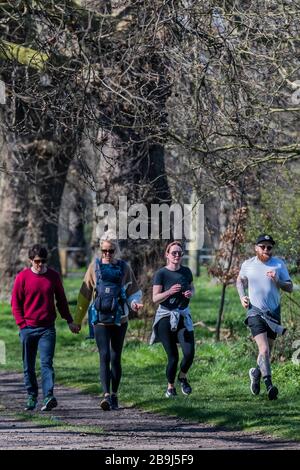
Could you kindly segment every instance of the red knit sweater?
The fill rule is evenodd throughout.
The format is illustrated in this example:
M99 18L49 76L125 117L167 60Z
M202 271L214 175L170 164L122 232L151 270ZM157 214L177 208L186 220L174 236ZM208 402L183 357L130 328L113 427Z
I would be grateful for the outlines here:
M67 301L59 273L49 267L45 274L34 274L30 268L26 268L16 276L13 288L11 301L12 309L16 322L20 329L26 326L39 327L47 327L53 325L56 317L55 300L57 308L61 316L70 324L73 320L70 313Z

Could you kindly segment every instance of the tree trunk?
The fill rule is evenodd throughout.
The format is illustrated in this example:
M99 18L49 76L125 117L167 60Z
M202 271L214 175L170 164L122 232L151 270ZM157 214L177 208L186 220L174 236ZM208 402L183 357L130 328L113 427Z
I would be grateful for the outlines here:
M105 204L110 204L115 210L117 218L116 235L119 239L123 258L129 262L142 288L147 305L144 310L153 312L153 307L149 305L151 296L151 282L154 271L164 263L163 251L167 240L151 240L151 204L170 204L171 199L164 164L164 148L157 144L146 144L145 142L132 144L129 135L126 142L124 134L121 138L101 130L97 139L105 143L101 148L101 152L94 150L87 141L84 152L88 161L92 161L93 165L87 171L94 176L95 193L94 208L94 227L92 236L94 251L98 251L100 238L104 229L112 228L112 218L108 219L100 209ZM128 221L122 218L119 210L120 197L127 198L127 210L135 203L142 203L147 209L147 218L144 223L147 228L147 239L133 239L126 235L128 226L133 219L128 216Z
M12 281L15 274L22 269L26 260L26 255L23 249L28 217L27 196L28 190L27 186L23 184L22 174L15 172L13 154L7 147L0 135L1 143L1 168L3 169L0 175L0 237L1 241L0 246L0 271L1 275L0 284L0 294L1 298L7 298L12 286Z
M91 190L86 185L82 178L78 161L73 160L69 168L67 180L64 190L61 206L59 220L59 246L62 248L68 248L73 247L78 248L78 251L71 251L68 255L68 262L71 268L77 268L84 267L89 256L90 235L92 223L92 199Z
M12 286L14 275L27 264L29 247L36 243L45 244L49 251L49 265L60 271L60 265L58 251L58 219L63 190L69 165L75 150L73 144L65 145L63 154L56 153L58 148L52 142L36 141L31 147L28 154L28 147L25 154L20 153L21 144L17 145L18 151L14 154L12 145L2 144L1 160L6 172L1 174L0 199L0 236L1 240L0 251L0 266L1 276L0 295L7 298ZM33 165L29 176L23 163L29 161Z
M227 284L225 283L223 283L222 288L221 297L218 315L216 327L216 341L219 341L220 339L220 335L221 323L222 323L224 307L226 290Z

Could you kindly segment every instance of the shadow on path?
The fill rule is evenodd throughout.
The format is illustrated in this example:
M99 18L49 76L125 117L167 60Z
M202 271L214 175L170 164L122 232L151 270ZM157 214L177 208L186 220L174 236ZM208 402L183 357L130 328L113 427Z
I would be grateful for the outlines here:
M22 374L12 372L0 371L0 449L86 449L151 450L244 449L300 449L300 442L288 441L267 436L261 433L250 433L228 430L207 424L200 424L181 419L153 414L133 408L121 407L118 411L103 412L99 406L99 399L93 396L85 394L77 390L56 385L56 395L58 402L58 407L50 412L40 412L40 406L33 412L23 412L26 397L23 382ZM36 417L44 419L46 424L36 421ZM26 413L32 420L20 417Z

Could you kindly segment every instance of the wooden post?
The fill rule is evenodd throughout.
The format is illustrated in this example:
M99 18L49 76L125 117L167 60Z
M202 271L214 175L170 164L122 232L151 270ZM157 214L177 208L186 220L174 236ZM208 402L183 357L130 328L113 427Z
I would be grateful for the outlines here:
M195 277L200 276L200 261L199 257L200 253L200 249L203 245L204 233L204 228L201 219L205 218L204 217L203 208L198 199L197 195L194 190L191 195L191 204L193 208L191 218L191 231L192 239L188 243L189 258L188 259L188 265L192 272Z
M67 277L68 271L68 253L66 248L60 248L59 250L59 254L61 266L62 274L63 277Z

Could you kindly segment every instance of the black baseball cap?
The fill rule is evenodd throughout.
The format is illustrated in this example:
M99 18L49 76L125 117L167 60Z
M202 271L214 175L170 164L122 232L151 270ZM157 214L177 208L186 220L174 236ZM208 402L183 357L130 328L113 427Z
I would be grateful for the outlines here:
M258 236L255 243L256 245L263 242L268 242L272 244L273 245L275 245L275 242L271 235L266 234L262 234Z

